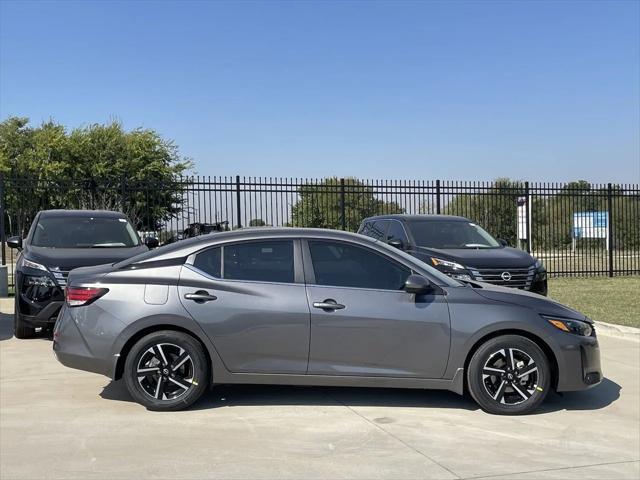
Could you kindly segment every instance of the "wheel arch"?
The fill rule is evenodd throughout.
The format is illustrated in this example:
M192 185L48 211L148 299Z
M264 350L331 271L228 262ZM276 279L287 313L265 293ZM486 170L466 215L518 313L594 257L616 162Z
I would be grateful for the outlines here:
M127 356L136 342L147 335L158 331L167 330L185 333L199 342L202 346L209 365L211 370L210 376L213 378L213 371L214 367L212 355L206 342L195 332L183 326L168 323L166 324L158 324L152 325L139 329L128 338L121 348L115 364L113 375L113 380L118 380L122 377Z
M539 336L528 331L515 328L499 330L490 332L477 339L467 353L464 364L464 371L468 373L469 364L474 354L480 347L484 343L493 338L508 335L516 335L521 336L530 340L537 344L541 348L545 355L549 359L551 374L551 385L554 390L557 388L559 376L559 369L558 360L553 350L548 343ZM464 390L468 392L467 378L467 374L464 377Z

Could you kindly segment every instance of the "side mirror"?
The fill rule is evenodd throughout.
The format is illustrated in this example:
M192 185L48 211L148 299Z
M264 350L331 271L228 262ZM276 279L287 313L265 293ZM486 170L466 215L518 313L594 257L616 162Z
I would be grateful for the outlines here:
M433 287L431 282L426 278L420 275L412 274L405 280L404 290L409 293L416 294L422 294L431 291Z
M508 242L506 240L502 239L498 239L498 241L501 245L505 247L508 246Z
M144 243L149 249L153 249L159 247L159 243L158 239L153 237L148 236L144 238Z
M398 239L393 239L387 242L390 246L392 246L401 250L404 249L404 244L402 240Z
M11 248L21 250L22 248L22 237L18 236L14 236L9 238L6 240L7 245Z

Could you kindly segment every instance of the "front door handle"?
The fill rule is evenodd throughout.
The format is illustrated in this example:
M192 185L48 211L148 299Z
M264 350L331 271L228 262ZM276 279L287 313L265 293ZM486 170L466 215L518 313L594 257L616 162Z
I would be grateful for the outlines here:
M197 303L204 303L210 301L216 300L218 298L214 295L212 295L207 292L203 290L199 290L192 293L186 293L184 296L185 299L194 301Z
M345 307L345 305L339 304L334 300L332 299L327 299L321 302L314 302L312 307L322 309L325 311L333 311L346 308Z

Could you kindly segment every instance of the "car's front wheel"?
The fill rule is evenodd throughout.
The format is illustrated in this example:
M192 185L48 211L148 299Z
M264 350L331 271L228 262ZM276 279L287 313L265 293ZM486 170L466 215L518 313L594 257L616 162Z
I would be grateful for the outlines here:
M493 414L512 415L529 413L535 410L543 401L550 386L550 374L549 361L542 349L530 339L517 335L505 335L490 339L479 347L471 358L467 374L467 383L470 394L483 410Z
M185 333L167 330L152 333L139 340L132 348L126 358L123 376L129 393L139 403L151 410L170 411L185 409L199 399L206 390L209 382L209 365L203 348L199 341Z
M19 339L23 339L32 338L35 334L35 329L23 321L16 305L14 303L14 333L15 337ZM15 302L17 305L17 298Z

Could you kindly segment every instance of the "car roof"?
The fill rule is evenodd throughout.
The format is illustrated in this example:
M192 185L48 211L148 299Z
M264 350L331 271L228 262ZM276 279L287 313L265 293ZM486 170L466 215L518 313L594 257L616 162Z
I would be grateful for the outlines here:
M82 210L60 209L53 209L51 210L43 210L39 212L40 218L55 217L91 217L114 218L127 218L127 216L121 212L105 210Z
M214 232L183 240L163 246L119 263L119 267L138 262L163 260L187 255L207 246L234 240L253 240L287 238L310 238L344 240L354 240L361 243L379 243L378 240L360 234L337 230L314 228L282 227L247 227L225 232Z
M388 214L386 215L381 215L369 217L363 220L364 221L372 220L395 219L409 222L414 221L452 221L469 222L470 220L464 217L452 215L421 214Z

